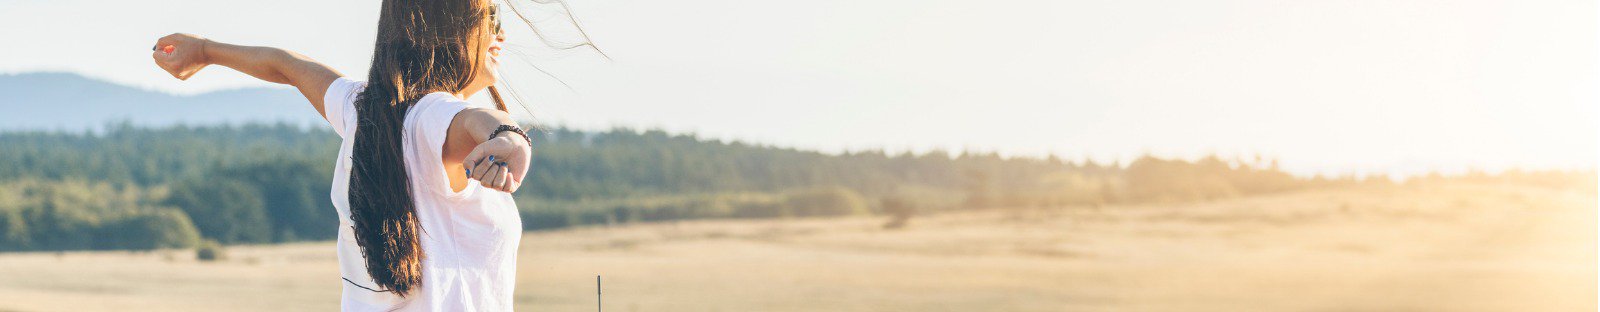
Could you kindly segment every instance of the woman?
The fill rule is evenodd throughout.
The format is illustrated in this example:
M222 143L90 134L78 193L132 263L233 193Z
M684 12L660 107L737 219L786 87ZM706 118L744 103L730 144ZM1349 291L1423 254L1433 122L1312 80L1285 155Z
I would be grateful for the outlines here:
M295 86L343 139L336 165L331 197L341 219L337 244L343 287L341 305L345 311L438 310L448 311L511 310L517 248L522 225L510 193L518 189L528 167L532 143L509 116L495 88L497 61L504 40L495 6L488 0L385 0L382 5L372 67L365 82L343 77L339 72L299 54L275 48L232 45L186 34L172 34L159 39L152 55L157 65L183 81L211 63L231 68L260 79ZM472 108L464 99L488 88L499 109Z

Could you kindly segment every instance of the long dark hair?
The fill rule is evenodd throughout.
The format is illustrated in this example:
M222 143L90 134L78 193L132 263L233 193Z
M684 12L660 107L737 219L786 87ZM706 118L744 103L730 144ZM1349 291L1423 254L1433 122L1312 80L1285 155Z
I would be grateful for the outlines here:
M421 284L423 252L420 239L421 229L403 155L402 134L404 119L409 108L425 95L438 91L455 92L465 89L478 73L488 41L472 39L484 37L490 8L489 0L386 0L382 3L375 50L366 86L354 102L358 118L352 153L353 160L349 185L349 207L356 240L365 258L367 271L376 284L402 296ZM495 96L497 106L504 110L504 104Z

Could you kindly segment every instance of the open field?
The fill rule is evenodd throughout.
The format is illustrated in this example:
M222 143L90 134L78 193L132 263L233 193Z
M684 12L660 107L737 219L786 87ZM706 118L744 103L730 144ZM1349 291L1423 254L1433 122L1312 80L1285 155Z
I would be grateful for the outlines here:
M604 275L606 311L1342 311L1596 311L1596 195L1522 187L1459 184L1453 186L1314 191L1195 204L1113 206L1034 210L997 209L916 217L905 230L883 230L881 218L768 221L729 220L650 224L531 233L524 237L519 261L518 308L525 311L594 311L594 276ZM29 253L0 255L0 311L84 311L88 310L209 311L337 310L339 283L331 242L230 248L227 262L196 263L192 251Z

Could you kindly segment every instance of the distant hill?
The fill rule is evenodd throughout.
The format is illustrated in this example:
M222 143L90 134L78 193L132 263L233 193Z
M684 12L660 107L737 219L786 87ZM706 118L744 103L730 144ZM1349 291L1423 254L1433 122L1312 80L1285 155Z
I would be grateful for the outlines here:
M121 85L69 73L27 73L0 75L0 110L0 131L31 130L53 130L78 131L101 128L111 122L127 121L135 125L158 126L177 124L201 125L283 121L295 124L303 124L321 121L301 95L291 89L253 88L219 91L189 96L176 95Z

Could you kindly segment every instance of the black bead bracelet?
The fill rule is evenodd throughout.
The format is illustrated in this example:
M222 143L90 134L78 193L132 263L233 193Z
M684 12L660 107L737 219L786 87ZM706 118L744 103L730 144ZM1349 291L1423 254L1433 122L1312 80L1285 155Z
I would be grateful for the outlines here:
M524 137L525 141L531 145L531 138L519 127L514 125L502 124L495 129L488 138L493 139L499 135L502 132L510 131L518 134Z

